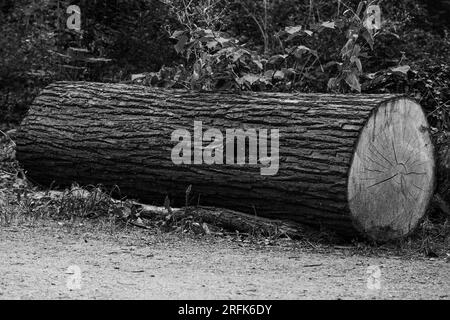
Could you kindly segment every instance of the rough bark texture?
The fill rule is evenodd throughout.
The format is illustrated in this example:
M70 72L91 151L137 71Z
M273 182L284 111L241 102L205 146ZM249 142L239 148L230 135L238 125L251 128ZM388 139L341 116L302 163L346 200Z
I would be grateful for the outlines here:
M353 235L355 230L350 218L347 191L348 174L359 134L368 119L381 102L395 98L390 95L356 95L290 94L263 93L244 95L161 90L121 84L75 83L60 82L47 87L33 104L18 133L17 141L18 157L32 179L44 184L66 185L75 181L81 184L102 184L108 187L119 186L121 193L151 204L161 204L167 194L177 205L184 205L186 188L192 184L192 194L197 195L191 204L210 205L234 209L271 218L286 219L318 226L330 227L339 232ZM226 128L280 129L280 166L277 176L260 176L260 165L173 165L170 152L177 142L171 142L171 133L177 129L186 129L192 134L194 121L203 121L203 129L217 128L225 132Z

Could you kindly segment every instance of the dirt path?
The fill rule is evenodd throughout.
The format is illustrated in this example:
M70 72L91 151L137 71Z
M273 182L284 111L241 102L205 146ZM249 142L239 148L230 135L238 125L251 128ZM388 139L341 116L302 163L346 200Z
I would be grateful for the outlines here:
M137 229L122 230L114 234L106 228L95 230L91 227L82 226L70 228L51 221L46 221L35 227L0 227L0 299L65 299L69 298L110 299L233 299L280 299L419 298L450 299L450 264L441 259L431 261L427 259L408 260L397 257L370 257L354 255L345 249L327 253L315 253L308 249L291 244L284 246L260 246L253 244L240 244L225 238L207 237L196 239L190 236L160 235ZM378 279L376 265L381 269ZM381 286L377 290L377 278ZM79 270L81 282L77 280Z

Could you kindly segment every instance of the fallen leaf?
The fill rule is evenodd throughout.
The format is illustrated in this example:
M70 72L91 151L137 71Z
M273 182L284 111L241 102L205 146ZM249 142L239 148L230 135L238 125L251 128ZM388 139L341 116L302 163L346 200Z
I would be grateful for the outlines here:
M287 33L292 34L296 33L300 31L301 31L302 27L300 26L295 26L291 27L286 27L285 30Z
M324 22L320 25L326 28L334 29L335 27L335 22L333 21L328 21Z
M391 68L391 71L396 73L400 73L404 75L406 75L411 68L409 67L411 66L405 65L404 66L394 67L396 68Z

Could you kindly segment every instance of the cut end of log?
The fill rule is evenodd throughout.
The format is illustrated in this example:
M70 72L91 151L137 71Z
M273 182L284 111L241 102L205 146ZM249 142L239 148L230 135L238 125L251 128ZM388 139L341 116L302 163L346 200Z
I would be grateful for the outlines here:
M425 115L421 107L412 100L405 98L397 98L382 103L373 113L361 131L349 173L348 188L348 195L350 214L355 227L370 238L380 241L401 238L411 233L426 213L427 208L433 195L435 180L435 165L434 152Z

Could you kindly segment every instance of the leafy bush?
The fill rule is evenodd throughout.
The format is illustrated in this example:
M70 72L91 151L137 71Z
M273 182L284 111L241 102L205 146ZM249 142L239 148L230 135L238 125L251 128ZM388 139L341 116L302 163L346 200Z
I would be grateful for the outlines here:
M361 91L359 77L363 72L361 58L365 55L363 42L373 49L375 32L363 23L367 16L365 4L361 2L355 11L347 6L340 16L332 21L312 22L306 27L301 25L287 26L269 37L269 25L266 15L262 23L243 5L260 29L264 44L261 52L226 32L217 29L217 22L208 17L216 16L221 7L219 2L205 1L197 1L195 6L191 7L184 2L171 1L172 11L177 13L178 20L183 29L173 31L171 36L176 41L175 48L184 58L183 65L176 66L170 71L166 68L160 72L135 77L137 82L168 87L182 86L194 89L211 90L266 90L287 91L291 90L312 91L326 91L327 87L335 91ZM341 43L338 50L330 52L326 44L329 39L338 39Z

